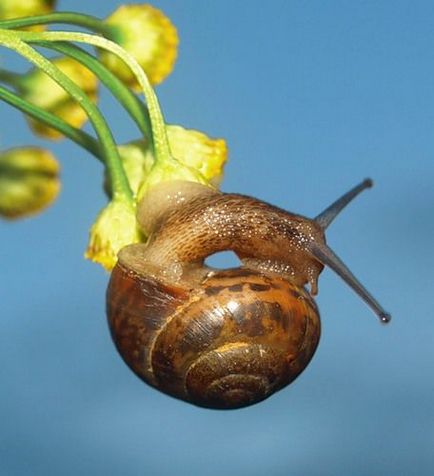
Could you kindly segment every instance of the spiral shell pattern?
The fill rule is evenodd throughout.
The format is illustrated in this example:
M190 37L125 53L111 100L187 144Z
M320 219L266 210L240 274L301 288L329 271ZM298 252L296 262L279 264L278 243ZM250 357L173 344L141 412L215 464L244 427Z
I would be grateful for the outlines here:
M218 271L207 277L196 289L190 290L164 285L147 276L140 276L118 264L113 271L107 294L107 313L113 339L124 360L137 375L151 385L168 394L203 407L228 409L247 406L262 400L293 381L309 363L319 342L320 322L317 308L313 300L305 290L292 284L276 275L267 275L241 268Z

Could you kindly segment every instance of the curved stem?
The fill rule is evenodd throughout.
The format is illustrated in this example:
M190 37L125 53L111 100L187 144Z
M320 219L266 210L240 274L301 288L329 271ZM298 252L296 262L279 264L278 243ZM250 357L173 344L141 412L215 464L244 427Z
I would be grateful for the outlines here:
M104 162L100 154L100 148L98 142L91 136L85 132L70 125L65 121L53 114L21 98L20 96L4 87L0 86L0 99L29 116L41 122L58 131L88 151L102 162Z
M125 109L137 125L140 131L148 140L152 141L152 133L148 110L132 91L109 70L93 56L84 50L70 43L64 42L55 42L42 41L40 42L33 42L39 46L59 52L76 60L85 66L97 76L101 81L113 94Z
M29 32L13 31L17 36L23 40L31 43L43 41L71 41L88 44L107 50L118 56L128 65L135 76L142 89L146 99L152 128L152 133L154 141L155 163L168 162L175 162L171 155L169 144L166 132L164 119L160 107L158 100L152 87L146 75L134 57L117 44L111 41L101 37L84 33L70 32Z
M54 65L48 60L34 49L22 41L21 38L26 36L26 32L8 31L0 31L0 43L9 48L15 51L40 68L63 88L72 97L81 105L87 114L95 130L102 147L101 151L104 155L105 160L111 182L114 198L123 199L132 204L132 192L125 174L117 148L110 130L104 118L97 107L92 103L82 89L80 88Z
M111 35L111 28L99 18L89 15L73 12L54 12L48 14L5 20L0 21L0 28L5 29L13 29L44 24L51 24L55 23L62 24L67 24L80 26L93 31L107 35Z

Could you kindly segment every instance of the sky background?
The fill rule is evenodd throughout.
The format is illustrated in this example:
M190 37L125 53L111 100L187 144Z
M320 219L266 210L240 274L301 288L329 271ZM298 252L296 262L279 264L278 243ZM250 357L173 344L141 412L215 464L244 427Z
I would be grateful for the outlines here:
M167 121L226 138L231 153L222 189L252 195L303 215L314 216L340 195L367 175L373 178L376 186L355 201L328 231L328 242L394 318L389 326L381 326L368 307L328 269L320 277L318 302L324 327L318 351L307 370L290 386L260 404L245 409L224 412L201 409L166 396L143 384L127 368L112 346L105 318L104 303L108 275L98 266L82 259L90 225L106 201L101 189L102 167L80 148L66 142L50 145L62 162L63 191L55 205L40 216L15 223L0 222L0 474L5 476L44 475L135 475L243 476L432 475L434 470L434 290L432 272L434 265L434 3L430 1L228 1L154 1L176 24L181 38L179 57L174 73L157 90ZM0 103L0 140L2 149L26 143L49 144L31 136L21 115ZM120 143L137 138L136 130L105 93L101 105ZM114 0L99 2L60 0L58 10L76 10L104 17L121 4Z

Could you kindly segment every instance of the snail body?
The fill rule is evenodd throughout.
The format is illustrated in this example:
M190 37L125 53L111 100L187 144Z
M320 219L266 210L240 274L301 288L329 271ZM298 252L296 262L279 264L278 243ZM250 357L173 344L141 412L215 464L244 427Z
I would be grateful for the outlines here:
M311 294L317 293L317 279L325 264L338 271L385 321L388 316L325 244L324 229L338 212L356 195L370 184L365 181L337 202L314 220L290 213L251 197L219 192L198 184L183 183L165 184L152 190L143 200L138 211L138 222L149 237L148 243L130 245L121 250L118 262L112 273L107 294L107 314L112 337L119 352L129 367L144 381L168 394L200 406L215 408L238 408L258 402L292 382L309 363L318 345L320 334L319 312ZM240 259L241 267L225 270L217 270L205 265L205 258L221 250L232 250ZM303 287L310 284L310 293Z

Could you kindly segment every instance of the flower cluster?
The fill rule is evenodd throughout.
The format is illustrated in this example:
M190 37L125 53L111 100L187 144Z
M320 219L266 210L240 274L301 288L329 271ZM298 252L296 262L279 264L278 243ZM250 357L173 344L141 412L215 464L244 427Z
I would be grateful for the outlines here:
M176 28L163 12L148 4L123 5L104 19L82 14L60 13L49 17L55 5L55 0L32 0L28 2L5 0L0 4L0 45L9 46L34 64L24 75L0 68L0 79L7 87L0 86L0 98L24 112L33 133L45 139L56 140L68 137L105 164L105 189L110 200L108 205L100 212L91 228L89 244L84 256L110 270L115 265L118 251L126 245L146 239L137 228L135 209L142 196L158 182L183 179L218 187L227 157L227 148L224 140L211 138L201 132L165 123L152 87L162 82L172 72L177 56L179 39ZM26 147L0 153L0 217L15 218L36 213L51 203L56 197L60 188L57 162L49 152L39 148ZM107 87L136 123L141 134L124 145L116 144L107 121L98 107L98 91L100 84ZM57 32L46 27L57 22L76 25L90 30L91 34ZM36 42L57 52L55 58L46 58L31 47ZM96 138L82 129L88 119L95 130ZM81 42L95 47L95 55L81 48ZM139 96L144 93L145 103Z

